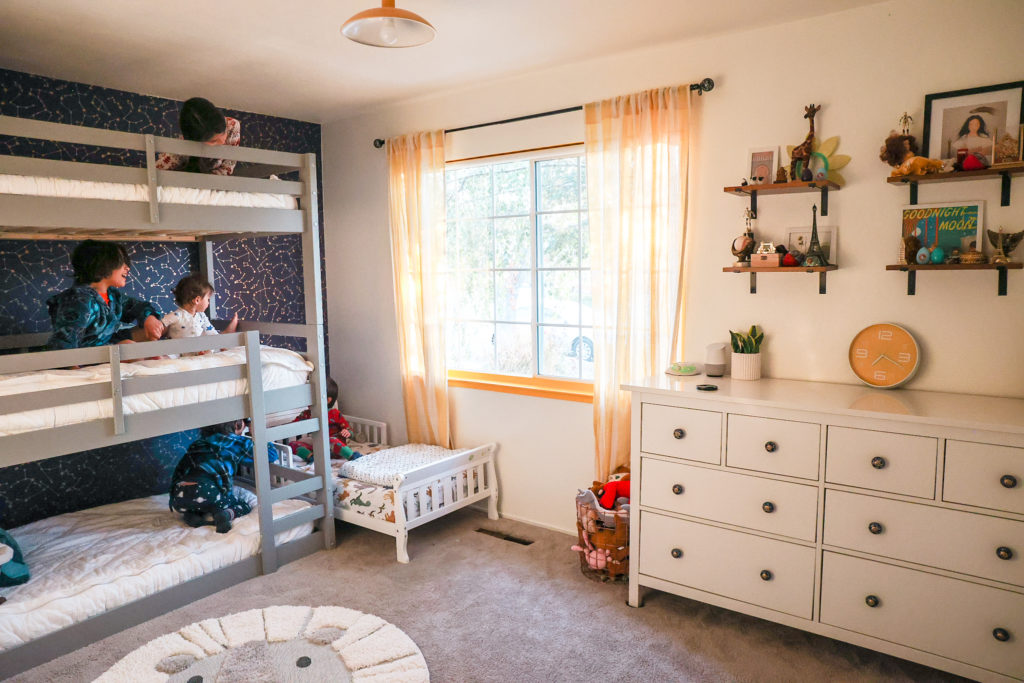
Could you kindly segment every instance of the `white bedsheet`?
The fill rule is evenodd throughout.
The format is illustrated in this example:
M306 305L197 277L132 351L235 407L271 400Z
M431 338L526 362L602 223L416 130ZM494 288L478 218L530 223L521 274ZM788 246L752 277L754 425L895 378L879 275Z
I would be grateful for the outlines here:
M0 436L51 428L111 417L113 412L112 399L106 399L9 414L0 416ZM124 415L128 415L241 395L248 390L247 379L238 379L130 395L123 398ZM0 396L77 386L94 383L109 382L110 364L104 364L73 370L54 370L0 375ZM239 347L225 351L174 359L150 360L121 364L122 378L173 374L190 370L243 364L245 360L244 348ZM261 352L264 391L307 383L312 364L293 351L263 346Z
M31 580L25 584L0 590L7 601L0 606L0 651L5 650L258 554L260 538L256 511L235 521L229 534L217 534L211 525L193 529L182 523L181 516L168 510L168 495L158 495L56 516L10 530L22 549L31 572ZM304 501L288 500L273 505L275 519L309 506ZM297 526L276 535L279 544L310 534L313 524Z
M148 185L75 180L59 178L0 174L0 193L39 196L149 202ZM180 187L158 187L158 202L165 203L217 206L251 207L297 209L297 199L286 194L255 193Z

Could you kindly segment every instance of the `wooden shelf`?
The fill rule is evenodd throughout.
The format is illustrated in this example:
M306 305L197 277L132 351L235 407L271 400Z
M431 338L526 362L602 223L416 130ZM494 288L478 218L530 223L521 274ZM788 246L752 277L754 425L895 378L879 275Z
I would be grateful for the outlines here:
M1018 270L1024 268L1024 264L1017 262L1011 262L1004 264L978 263L974 264L895 264L886 266L886 271L902 271L908 273L908 280L907 295L914 295L916 291L916 271L938 270L998 270L998 296L1005 296L1007 291L1007 270Z
M833 181L823 180L821 181L794 181L783 183L769 183L724 187L724 192L737 196L749 196L753 218L757 218L757 199L758 195L821 192L821 216L826 217L828 213L828 194L830 190L837 191L842 187Z
M1024 175L1024 162L999 167L968 171L958 171L921 175L915 175L887 178L887 183L895 185L910 185L910 204L917 204L917 184L965 181L996 177L1001 178L1001 206L1010 206L1010 178Z
M838 266L833 264L825 266L737 266L722 267L723 272L738 273L750 273L750 293L756 294L756 277L758 273L779 273L783 272L794 273L819 273L819 294L826 294L826 272L838 270Z

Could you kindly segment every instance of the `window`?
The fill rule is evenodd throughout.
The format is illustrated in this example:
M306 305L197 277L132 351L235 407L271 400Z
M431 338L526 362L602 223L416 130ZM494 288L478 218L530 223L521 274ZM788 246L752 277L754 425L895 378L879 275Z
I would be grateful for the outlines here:
M593 380L593 354L585 159L580 153L566 154L454 165L446 170L447 238L448 263L447 352L449 369L529 377L537 376L581 380Z

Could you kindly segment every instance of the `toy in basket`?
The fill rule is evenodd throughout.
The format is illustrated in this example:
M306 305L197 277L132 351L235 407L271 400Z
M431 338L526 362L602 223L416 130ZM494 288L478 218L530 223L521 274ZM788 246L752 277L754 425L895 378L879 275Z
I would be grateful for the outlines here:
M577 521L579 543L571 548L580 555L581 569L585 576L596 580L607 581L625 580L628 575L629 537L629 473L627 468L623 468L604 483L595 481L590 490L580 490L576 497Z

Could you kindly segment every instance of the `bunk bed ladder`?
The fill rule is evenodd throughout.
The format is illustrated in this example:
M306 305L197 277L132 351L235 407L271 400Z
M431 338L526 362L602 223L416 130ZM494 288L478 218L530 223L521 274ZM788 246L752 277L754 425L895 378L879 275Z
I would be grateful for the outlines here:
M266 418L262 392L252 388L263 386L259 338L258 332L250 331L245 334L246 359L249 390L247 395L250 405L250 414L252 421L250 427L253 443L253 466L257 500L257 509L261 538L261 552L260 557L262 574L275 572L278 567L275 536L273 530L273 509L271 495L270 466L268 461L266 431Z

